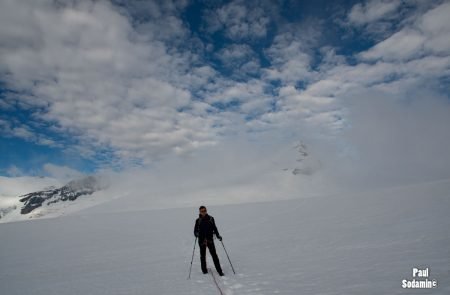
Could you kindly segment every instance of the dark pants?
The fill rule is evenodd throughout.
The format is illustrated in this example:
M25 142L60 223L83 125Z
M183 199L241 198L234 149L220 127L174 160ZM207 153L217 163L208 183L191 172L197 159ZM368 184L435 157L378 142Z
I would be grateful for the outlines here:
M206 244L205 242L201 243L199 241L200 252L201 268L204 274L205 273L207 272L206 259L206 248L208 247L214 263L216 269L218 273L222 273L222 269L221 268L219 259L217 255L214 243L212 240L204 240L208 242Z

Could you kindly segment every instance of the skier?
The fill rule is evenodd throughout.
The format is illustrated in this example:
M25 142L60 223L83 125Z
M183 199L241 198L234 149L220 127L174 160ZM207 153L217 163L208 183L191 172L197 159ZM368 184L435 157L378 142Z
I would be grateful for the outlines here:
M205 206L199 206L199 218L196 219L194 230L194 234L198 239L200 251L201 268L204 275L208 273L206 263L206 248L208 247L214 263L216 269L220 276L224 276L224 273L222 271L219 259L217 255L213 239L213 234L216 234L217 238L222 242L222 238L219 233L217 228L213 217L207 214L207 210Z

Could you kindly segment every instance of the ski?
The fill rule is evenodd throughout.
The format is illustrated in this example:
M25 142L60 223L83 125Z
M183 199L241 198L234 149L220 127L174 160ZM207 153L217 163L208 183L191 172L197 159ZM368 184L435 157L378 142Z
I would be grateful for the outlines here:
M221 295L225 295L224 294L219 285L213 272L211 268L208 268L208 271L211 275L215 284Z

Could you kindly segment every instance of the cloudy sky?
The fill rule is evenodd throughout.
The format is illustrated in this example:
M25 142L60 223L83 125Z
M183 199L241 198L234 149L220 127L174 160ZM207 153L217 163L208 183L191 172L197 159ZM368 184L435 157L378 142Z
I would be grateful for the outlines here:
M226 169L230 175L245 166L251 166L277 157L298 141L305 143L323 167L327 167L336 182L356 178L359 183L401 183L450 177L450 96L450 1L218 1L152 1L0 0L0 175L12 177L27 175L75 175L106 170L122 171L162 169L160 163L167 163L166 172L183 165L182 175L189 175L192 167L200 167L205 171Z

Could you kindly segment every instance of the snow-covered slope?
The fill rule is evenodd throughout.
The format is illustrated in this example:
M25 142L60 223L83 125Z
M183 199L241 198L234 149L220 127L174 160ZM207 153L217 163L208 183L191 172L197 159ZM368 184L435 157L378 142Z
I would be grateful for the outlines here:
M210 214L214 216L238 275L233 275L220 242L215 241L226 276L218 281L226 294L450 294L450 180L431 183L346 195L333 195L295 200L207 207ZM146 210L122 212L117 207L115 213L99 213L94 207L68 216L24 222L0 224L0 263L0 279L1 293L6 295L25 294L92 294L219 294L209 276L204 276L200 270L198 248L195 253L191 280L187 280L194 239L192 232L198 208L184 208L161 210ZM438 280L438 288L430 290L406 290L401 288L402 279L412 279L413 267L429 268L429 279Z

